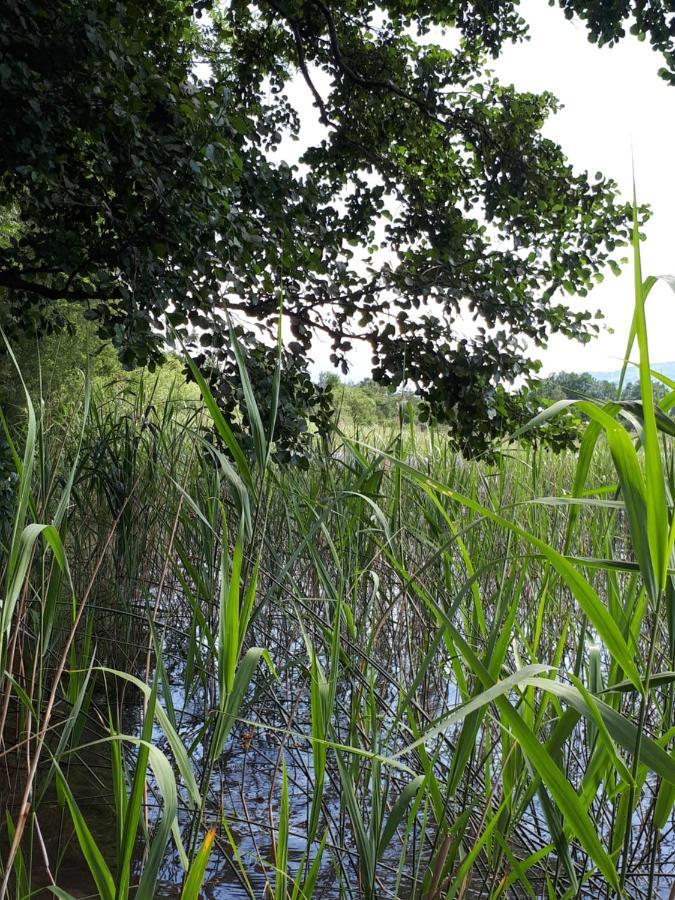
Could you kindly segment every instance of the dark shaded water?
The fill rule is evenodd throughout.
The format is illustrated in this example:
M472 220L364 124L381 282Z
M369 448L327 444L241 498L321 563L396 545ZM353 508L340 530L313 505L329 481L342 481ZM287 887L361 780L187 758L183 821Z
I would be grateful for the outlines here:
M287 766L290 804L289 873L293 877L306 850L306 834L312 779L311 744L287 730L292 720L294 730L310 734L306 692L295 676L288 675L286 688L275 686L275 697L256 696L250 707L262 724L259 728L244 721L236 724L225 750L211 775L203 825L219 827L201 896L210 900L238 900L249 896L268 897L274 885L275 840L279 819L282 754ZM115 831L109 749L105 743L87 747L70 758L64 773L96 842L114 869ZM80 900L98 896L73 832L70 817L51 788L39 805L38 820L41 836L32 846L43 845L58 885ZM314 896L334 900L346 896L358 897L358 861L348 826L340 816L339 786L328 777L325 794L330 819L328 844ZM198 781L203 775L201 731L209 704L206 690L184 695L184 667L179 660L169 671L170 699L184 744L188 749ZM654 896L669 898L675 881L675 843L672 832L666 833L659 851L658 878ZM180 900L183 872L177 852L169 850L155 895L158 900ZM142 711L139 695L130 693L124 701L121 729L128 734L140 734ZM540 817L523 829L518 855L525 855L549 840ZM400 845L394 844L390 855L383 855L381 898L391 897ZM15 815L21 772L4 770L2 788L6 807ZM628 896L646 897L646 864L636 866ZM488 872L481 883L481 863L479 859L472 889L465 897L490 897ZM37 886L49 884L50 878L40 854L29 861ZM93 720L80 739L81 746L99 740L106 732ZM184 842L193 816L183 795L179 815ZM250 886L244 884L238 863L222 823L225 817ZM397 896L404 899L412 894L410 868L403 874ZM457 703L456 691L448 685L438 710ZM162 732L156 727L152 740L171 758L170 750ZM605 896L597 884L590 884L580 896L587 898ZM636 816L636 843L639 854L648 855L648 847L640 847L639 820ZM150 778L150 821L158 815ZM38 890L32 897L53 897L49 890ZM141 871L142 858L133 861L136 875ZM509 896L526 896L518 887ZM128 751L130 765L134 760L133 748ZM410 846L410 858L418 848ZM537 878L530 873L538 891Z

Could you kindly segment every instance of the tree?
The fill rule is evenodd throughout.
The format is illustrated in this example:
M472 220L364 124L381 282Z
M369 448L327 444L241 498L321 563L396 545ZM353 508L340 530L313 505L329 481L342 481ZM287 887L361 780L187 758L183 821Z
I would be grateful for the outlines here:
M604 401L613 401L617 399L618 384L609 380L597 378L589 372L580 373L566 372L558 372L546 378L541 379L535 384L537 395L549 404L564 399L592 399ZM621 394L621 400L639 401L641 397L641 389L639 380L624 385ZM660 381L652 381L655 401L660 401L667 395L667 389Z
M555 402L562 399L595 399L608 401L616 398L617 385L610 381L596 378L590 373L559 372L549 377L542 379L536 386L539 394L549 402Z
M391 427L399 424L399 410L404 399L407 407L402 410L407 422L408 415L407 404L414 406L415 398L409 394L405 395L380 386L371 379L365 379L357 384L342 384L338 376L332 373L323 373L319 383L329 388L333 400L339 412L346 414L347 418L353 425L371 427L379 425Z
M641 387L639 381L635 381L625 385L622 392L622 400L629 401L636 401L641 402ZM652 380L652 384L654 399L657 403L664 399L669 392L663 383L656 380Z
M521 93L496 81L485 69L487 57L527 32L516 3L403 0L236 0L216 5L199 0L5 0L0 26L0 107L4 133L0 148L0 204L18 223L0 254L0 282L8 309L5 320L13 331L69 327L58 300L76 305L116 347L124 365L156 364L174 329L210 369L227 403L237 402L229 328L234 315L263 404L274 361L274 339L280 301L293 335L285 350L283 417L291 450L301 444L306 413L321 427L330 420L326 392L313 388L304 364L315 332L331 335L334 363L346 368L346 355L356 339L370 342L374 380L385 387L412 381L429 414L449 422L464 441L480 443L505 410L502 385L537 368L521 351L522 336L541 348L554 331L585 341L598 329L589 312L575 313L557 297L560 287L584 296L627 236L628 211L611 179L574 172L560 148L541 134L542 125L557 103L550 94ZM663 31L667 5L607 7L598 0L591 4L562 3L573 15L578 11L599 41L617 40L632 8L672 70L672 39ZM298 133L302 116L286 90L294 78L303 80L323 132L292 166L275 150ZM465 304L479 322L475 338L460 337L455 326ZM455 28L463 40L455 50L434 41L442 28Z

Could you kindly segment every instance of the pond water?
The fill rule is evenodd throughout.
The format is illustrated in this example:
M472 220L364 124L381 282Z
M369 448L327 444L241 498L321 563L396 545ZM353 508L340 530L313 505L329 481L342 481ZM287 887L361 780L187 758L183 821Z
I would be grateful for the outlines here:
M289 869L293 876L305 851L312 778L311 744L301 738L310 731L307 692L298 668L282 672L272 691L264 676L244 713L260 724L241 721L235 726L223 754L211 774L203 825L219 827L201 896L213 900L238 900L253 895L257 898L269 896L274 884L275 841L279 818L282 755L287 767L290 806ZM112 788L107 745L97 744L72 757L66 775L95 840L112 864L115 856L115 819L111 804ZM48 860L59 860L57 884L79 899L98 896L74 838L69 816L52 790L41 803L38 821ZM340 806L339 785L328 776L325 794L330 819L328 843L315 893L316 898L358 897L358 857ZM169 649L166 656L170 698L164 695L160 702L173 707L183 743L188 748L197 779L203 778L202 731L210 706L209 690L185 691L184 654L179 644ZM658 849L657 880L653 896L671 899L675 880L675 840L672 830L667 830ZM513 849L524 856L547 843L549 837L537 802L516 836ZM644 810L638 810L634 821L637 855L629 887L629 897L647 897L647 875L650 850L640 832ZM156 895L157 900L179 900L183 873L176 851L167 854ZM139 735L143 708L137 693L128 692L124 701L122 721L125 733ZM459 695L445 673L439 673L432 716L457 704ZM399 849L397 844L381 863L381 898L392 897ZM489 897L491 880L478 859L473 886L465 897ZM406 898L412 895L412 868L404 868L396 897ZM193 814L188 810L187 797L183 796L179 817L185 841ZM600 882L592 879L579 896L586 899L604 897ZM97 741L104 733L94 718L79 743ZM249 884L245 884L222 822L225 817ZM44 885L50 880L39 857L31 866ZM171 758L169 747L162 732L155 727L153 740ZM21 782L20 773L13 772L5 785L8 797ZM151 779L150 820L157 816L160 808L153 800ZM441 769L451 761L449 748L438 760ZM509 897L528 896L520 888L513 888ZM46 889L32 895L39 898L53 896ZM133 862L136 875L143 864L139 857ZM411 861L416 850L414 833L409 855ZM392 701L396 694L396 686L390 686Z

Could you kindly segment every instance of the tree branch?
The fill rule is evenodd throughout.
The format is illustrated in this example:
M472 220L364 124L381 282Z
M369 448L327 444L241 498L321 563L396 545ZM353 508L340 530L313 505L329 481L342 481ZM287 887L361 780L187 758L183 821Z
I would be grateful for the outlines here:
M82 291L68 291L68 284L63 288L54 288L39 282L28 281L23 278L18 270L0 270L0 288L11 290L22 290L53 301L63 300L82 301L104 299L99 295L93 294Z

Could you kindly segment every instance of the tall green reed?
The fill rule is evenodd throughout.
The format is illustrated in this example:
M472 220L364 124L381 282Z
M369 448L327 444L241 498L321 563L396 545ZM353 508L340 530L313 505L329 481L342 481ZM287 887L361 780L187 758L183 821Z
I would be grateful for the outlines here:
M7 816L3 894L27 895L46 879L56 896L68 896L61 875L62 850L45 847L43 812L54 795L101 897L152 896L172 860L185 897L194 897L222 861L250 897L261 888L278 897L339 897L586 896L649 896L669 862L666 839L675 797L672 723L675 653L672 421L675 386L658 407L653 404L644 305L654 280L642 278L637 229L634 238L636 308L632 335L640 353L641 404L575 402L588 421L576 458L520 449L515 436L496 467L461 460L438 431L407 427L320 442L307 472L279 469L273 458L281 363L275 372L271 419L263 422L233 330L232 337L254 451L248 455L196 367L192 370L203 400L198 407L160 401L144 383L132 396L95 396L69 434L52 431L27 397L25 432L11 447L18 478L10 540L2 559L2 734L5 759L30 763L16 770L21 789ZM77 791L76 767L96 746L106 749L112 848L97 845L94 821ZM263 765L269 743L275 760L264 824L248 773ZM545 411L530 428L565 409L564 402ZM230 799L239 780L240 806Z

